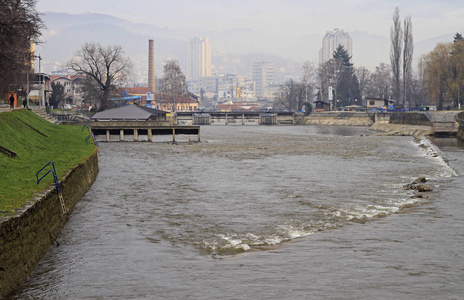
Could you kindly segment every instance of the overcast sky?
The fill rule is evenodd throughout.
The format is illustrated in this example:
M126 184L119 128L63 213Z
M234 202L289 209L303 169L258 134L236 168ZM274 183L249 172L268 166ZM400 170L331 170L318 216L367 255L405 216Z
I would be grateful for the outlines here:
M323 34L327 31L336 28L352 31L357 30L379 35L388 36L392 22L392 16L396 6L400 7L400 14L402 18L411 14L415 40L420 41L428 38L450 33L461 32L464 28L464 0L406 0L253 0L93 0L38 0L37 9L41 12L63 12L76 14L92 12L97 13L103 13L122 18L137 23L147 23L175 29L210 29L223 30L240 27L252 29L273 35L302 36L306 34Z

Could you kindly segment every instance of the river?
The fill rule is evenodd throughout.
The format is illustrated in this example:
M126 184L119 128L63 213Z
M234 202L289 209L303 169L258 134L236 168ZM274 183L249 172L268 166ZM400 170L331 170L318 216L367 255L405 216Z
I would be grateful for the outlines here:
M28 280L6 299L357 299L461 299L464 294L464 207L463 199L464 147L454 139L416 140L410 137L379 137L364 127L214 125L201 127L203 142L179 144L138 142L100 143L99 158L100 172L95 183L76 208L58 240L59 246L53 245ZM402 187L424 175L433 191L414 199L415 192Z

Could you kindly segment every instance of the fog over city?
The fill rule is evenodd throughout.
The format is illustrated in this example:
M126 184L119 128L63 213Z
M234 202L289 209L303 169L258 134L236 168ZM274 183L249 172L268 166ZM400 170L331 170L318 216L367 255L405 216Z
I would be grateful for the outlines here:
M228 53L236 55L254 54L254 59L259 59L259 54L278 57L300 63L308 60L318 64L318 51L321 47L322 38L326 32L338 28L349 32L353 40L353 61L356 66L364 66L371 69L383 62L389 63L390 39L389 35L395 7L399 7L401 18L411 15L413 27L415 68L421 55L433 49L437 42L450 42L455 33L463 31L464 2L456 0L432 1L355 0L345 1L330 0L326 1L300 0L219 1L209 0L196 1L180 0L171 1L159 0L154 1L148 0L107 0L99 1L81 0L78 5L73 0L38 0L37 9L44 14L44 19L47 26L43 39L46 43L37 49L44 57L44 65L45 71L56 69L80 47L86 34L91 41L98 41L104 44L120 44L136 62L140 59L140 68L144 67L148 37L163 39L168 42L157 41L158 50L157 65L161 66L166 58L174 58L180 61L181 66L185 64L184 43L196 36L209 36L213 53ZM119 27L109 28L100 36L95 32L88 33L89 27L82 27L96 22ZM65 29L71 30L76 38L75 43L61 43L55 40ZM57 15L50 13L83 14L93 13L92 18L79 18L80 22L75 22L65 16L58 22ZM108 19L109 15L130 22L125 24ZM124 41L120 38L125 33L138 35ZM119 30L113 39L110 33ZM70 20L71 24L66 25L66 19ZM99 31L94 25L92 31ZM157 74L162 71L158 67ZM263 56L262 60L269 60Z

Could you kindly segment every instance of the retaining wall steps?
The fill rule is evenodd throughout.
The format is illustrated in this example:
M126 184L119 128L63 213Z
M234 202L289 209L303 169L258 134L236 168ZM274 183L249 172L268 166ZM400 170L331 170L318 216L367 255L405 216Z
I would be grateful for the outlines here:
M57 119L46 112L45 110L36 108L33 108L30 110L40 117L45 120L53 124L60 124L61 122Z

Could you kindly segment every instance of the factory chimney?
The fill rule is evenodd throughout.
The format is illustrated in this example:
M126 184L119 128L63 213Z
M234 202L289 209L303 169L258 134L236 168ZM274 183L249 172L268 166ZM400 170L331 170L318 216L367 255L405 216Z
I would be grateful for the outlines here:
M155 92L155 70L154 51L154 40L150 39L149 42L149 53L148 72L148 86L149 90L153 95Z

